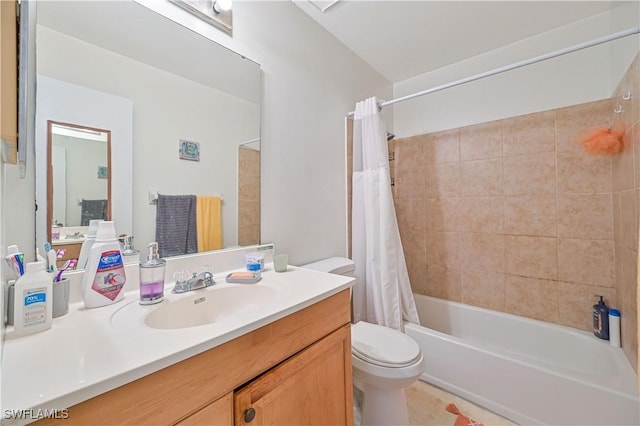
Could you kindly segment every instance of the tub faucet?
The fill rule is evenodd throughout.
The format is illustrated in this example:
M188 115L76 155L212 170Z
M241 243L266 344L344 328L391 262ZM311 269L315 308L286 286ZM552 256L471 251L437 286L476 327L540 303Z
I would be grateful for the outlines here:
M188 274L185 270L175 274L176 281L174 287L172 291L174 293L182 293L199 289L208 287L214 285L215 283L212 273L207 271L198 274L194 273L191 278L185 279L184 276Z

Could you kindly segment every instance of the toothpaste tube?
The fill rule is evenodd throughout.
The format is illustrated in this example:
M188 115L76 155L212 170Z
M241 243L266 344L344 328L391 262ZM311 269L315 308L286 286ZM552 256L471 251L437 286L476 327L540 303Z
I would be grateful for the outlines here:
M9 269L15 280L24 274L24 253L20 252L17 245L10 245L7 249L8 254L4 257L9 267Z

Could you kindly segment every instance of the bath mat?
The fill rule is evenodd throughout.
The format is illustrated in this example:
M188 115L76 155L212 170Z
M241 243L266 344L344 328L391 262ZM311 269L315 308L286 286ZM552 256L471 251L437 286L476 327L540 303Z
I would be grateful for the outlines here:
M473 420L463 414L454 403L450 403L446 406L446 410L451 413L456 414L457 416L456 420L453 426L484 426L484 425Z

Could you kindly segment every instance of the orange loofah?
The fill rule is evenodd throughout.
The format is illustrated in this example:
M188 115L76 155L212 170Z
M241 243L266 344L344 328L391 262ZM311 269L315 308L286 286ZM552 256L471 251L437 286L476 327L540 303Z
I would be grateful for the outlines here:
M485 426L481 423L479 423L471 419L462 413L454 403L450 403L446 406L446 410L451 413L457 415L456 422L455 420L454 426Z
M615 155L621 152L624 148L623 131L610 129L605 127L598 127L582 134L573 141L577 143L580 143L585 151L589 154L599 156Z

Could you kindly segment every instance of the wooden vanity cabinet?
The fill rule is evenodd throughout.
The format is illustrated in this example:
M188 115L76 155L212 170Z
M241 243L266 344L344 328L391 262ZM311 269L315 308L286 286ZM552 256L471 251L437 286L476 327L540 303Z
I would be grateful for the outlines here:
M110 424L157 425L166 424L193 425L220 425L297 424L353 425L352 377L350 347L350 297L348 289L288 316L228 342L69 408L68 424ZM45 425L55 421L47 419L36 423Z

